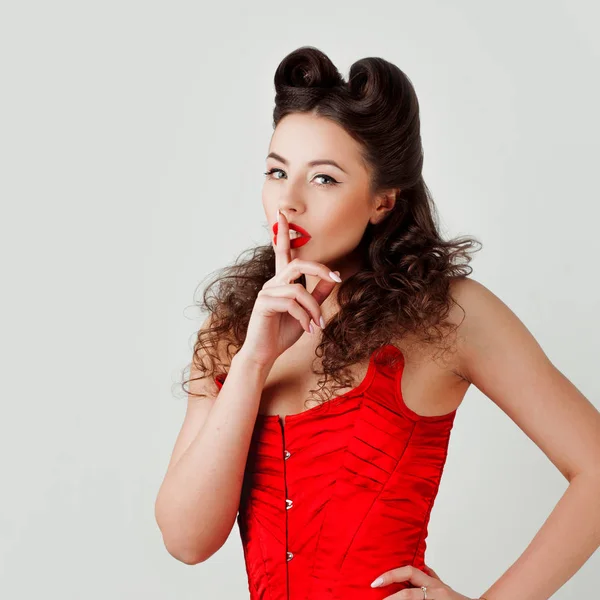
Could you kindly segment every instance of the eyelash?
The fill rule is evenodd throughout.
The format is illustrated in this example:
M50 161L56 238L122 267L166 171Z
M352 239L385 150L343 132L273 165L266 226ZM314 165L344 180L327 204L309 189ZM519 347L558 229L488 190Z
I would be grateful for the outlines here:
M323 187L333 186L339 184L333 177L323 174L319 174L314 177L323 177L332 181L330 183L322 184L318 184L318 186ZM283 170L276 168L269 170L263 174L269 178L274 172L279 171L283 173L285 172ZM272 178L276 180L278 178Z

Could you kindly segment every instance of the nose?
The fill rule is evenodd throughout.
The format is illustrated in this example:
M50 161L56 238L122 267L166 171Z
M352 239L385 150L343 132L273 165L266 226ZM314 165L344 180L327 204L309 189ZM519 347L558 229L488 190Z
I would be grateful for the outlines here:
M279 209L285 216L287 221L291 221L293 218L294 211L289 210L291 209L279 207ZM277 222L277 214L276 212L275 219Z
M276 204L275 213L275 222L277 219L277 209L279 209L285 216L288 221L295 219L297 215L304 213L305 207L304 200L300 191L296 190L294 186L290 185L285 189L280 189Z

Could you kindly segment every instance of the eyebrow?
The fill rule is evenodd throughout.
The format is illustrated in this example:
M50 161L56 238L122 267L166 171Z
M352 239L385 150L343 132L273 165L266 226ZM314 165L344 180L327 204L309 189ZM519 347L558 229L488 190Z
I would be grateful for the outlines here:
M308 166L313 166L326 164L327 165L331 165L339 169L343 172L347 174L347 173L338 163L333 160L329 159L317 159L307 163ZM273 158L281 162L286 166L289 164L288 161L278 154L274 152L270 152L266 158Z

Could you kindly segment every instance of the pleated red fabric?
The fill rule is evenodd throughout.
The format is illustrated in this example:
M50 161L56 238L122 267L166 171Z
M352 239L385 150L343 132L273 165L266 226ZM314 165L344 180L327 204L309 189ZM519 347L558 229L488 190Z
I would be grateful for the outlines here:
M387 344L372 354L364 379L352 390L298 414L287 415L283 422L278 415L258 414L249 451L237 520L242 542L251 600L379 600L412 585L407 582L398 582L379 588L371 588L370 583L384 571L410 564L424 570L428 522L441 479L456 410L444 415L420 416L405 404L400 387L405 357L395 345ZM214 378L220 389L227 374L221 374Z

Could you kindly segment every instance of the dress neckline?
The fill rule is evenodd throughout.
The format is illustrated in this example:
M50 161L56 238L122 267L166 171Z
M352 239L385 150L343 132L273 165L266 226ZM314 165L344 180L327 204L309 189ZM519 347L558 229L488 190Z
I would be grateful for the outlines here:
M388 348L392 348L401 355L403 362L404 356L401 350L396 346L390 343L387 343L373 351L370 356L367 370L362 380L353 388L342 394L335 396L331 399L323 402L301 412L288 414L283 416L278 413L273 414L267 413L257 413L257 418L266 421L282 421L286 423L290 421L297 421L303 418L307 418L307 415L311 416L316 412L322 410L331 405L335 406L347 398L360 395L371 383L376 371L375 362L375 356L384 349Z

